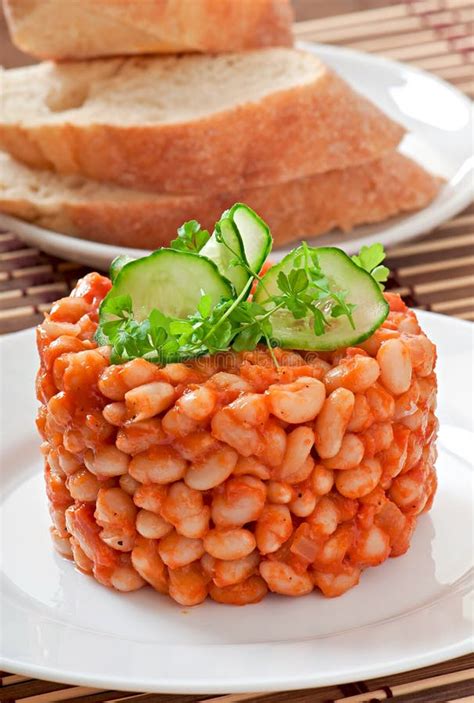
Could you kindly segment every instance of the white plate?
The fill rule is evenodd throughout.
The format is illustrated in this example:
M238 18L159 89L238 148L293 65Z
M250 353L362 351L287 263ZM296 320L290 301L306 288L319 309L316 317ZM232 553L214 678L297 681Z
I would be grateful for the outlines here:
M408 554L365 572L359 586L333 601L313 593L299 600L270 595L260 604L238 608L209 602L186 610L148 588L132 594L120 594L104 588L53 553L48 534L48 518L37 439L33 424L36 403L33 397L34 374L37 362L32 329L0 339L4 385L2 396L3 464L1 518L3 530L2 561L2 668L19 674L89 686L140 691L186 693L211 693L293 689L332 684L397 673L469 653L471 647L472 623L469 612L470 570L472 566L472 468L469 463L472 452L472 325L430 313L420 313L421 323L438 346L440 440L438 465L439 489L432 512L421 517Z
M347 235L339 231L314 239L318 244L342 246L348 253L354 253L363 245L379 240L387 247L430 230L462 210L470 203L474 192L473 180L474 160L472 153L473 113L471 101L458 90L433 75L410 66L348 49L302 42L301 47L315 53L357 89L410 131L401 146L401 151L417 160L429 170L445 178L446 183L436 199L425 209L417 213L404 215L379 224L359 227ZM46 230L0 213L0 226L17 233L27 243L55 255L105 269L115 256L124 253L134 256L143 256L143 250L121 248L78 239ZM281 249L274 252L274 258L280 258L287 250Z

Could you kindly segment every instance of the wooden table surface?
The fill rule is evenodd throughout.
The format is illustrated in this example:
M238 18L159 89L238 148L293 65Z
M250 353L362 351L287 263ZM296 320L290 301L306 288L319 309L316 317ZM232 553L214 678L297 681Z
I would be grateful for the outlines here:
M346 46L407 62L433 72L453 84L470 96L474 96L474 0L412 0L390 4L372 0L296 0L297 20L295 31L297 38ZM261 703L320 703L327 701L362 703L387 700L434 703L444 701L463 703L474 702L474 656L467 656L431 667L383 678L318 689L270 694L237 694L217 696L128 693L73 687L0 672L0 701L31 703L49 703L78 700L82 703L125 701L129 703L242 703L250 701ZM410 305L474 321L474 205L433 231L403 245L390 249L388 263L392 271L389 288L400 292ZM86 271L81 265L52 257L22 244L16 235L4 231L0 236L0 333L22 329L36 324L54 299L65 295L77 277ZM8 65L26 63L28 59L13 50L7 41L0 20L0 62Z

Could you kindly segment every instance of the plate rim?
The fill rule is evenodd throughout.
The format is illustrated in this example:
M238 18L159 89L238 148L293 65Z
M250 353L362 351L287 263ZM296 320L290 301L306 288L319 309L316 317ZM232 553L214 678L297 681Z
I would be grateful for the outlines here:
M434 665L472 653L472 638L467 638L463 641L427 655L420 655L416 658L400 659L391 666L380 666L367 671L367 676L364 671L346 670L335 676L322 674L316 679L309 676L304 680L300 678L291 679L272 680L271 688L264 683L256 683L249 686L240 684L240 678L216 680L211 684L207 684L200 680L199 684L183 683L180 678L168 679L165 684L136 680L129 683L120 678L101 678L94 676L77 674L65 675L54 669L37 665L17 666L6 658L0 658L2 670L14 674L28 676L42 680L106 690L126 691L132 693L156 693L182 695L203 694L220 695L246 693L274 693L295 690L304 690L348 683L355 679L366 680L399 674Z
M348 668L347 659L340 673L313 670L291 676L282 674L268 682L268 674L259 682L246 675L246 682L242 683L238 672L231 678L214 678L211 683L202 676L184 680L175 677L164 680L134 678L123 679L123 675L102 677L78 672L65 672L55 666L23 662L1 655L0 664L2 668L13 673L57 681L61 683L136 692L187 693L221 693L254 692L312 688L348 682L357 678L367 679L386 676L427 666L470 653L472 649L472 637L467 634L462 639L444 644L428 651L419 651L417 655L406 654L400 649L392 661L368 665L363 668ZM425 613L438 606L438 599L387 620L357 627L351 632L369 631L376 636L380 632L382 636L392 623L409 622L420 612ZM471 347L473 339L474 325L468 321L422 310L415 310L423 326L429 326L431 318L435 324L462 329L464 334L471 333ZM286 642L246 643L222 645L228 652L252 648L256 651L264 652L264 648L280 644L288 649L289 657L294 648L303 647L307 650L314 643L314 639L305 640L301 639ZM0 337L0 352L5 352L5 342L16 342L22 335L29 344L34 344L34 327ZM215 644L173 645L175 651L203 647L209 651L220 646ZM454 602L462 596L457 589L447 593L443 602ZM114 637L104 633L92 633L103 642L109 638L112 642ZM337 635L328 635L327 640L347 637L348 632ZM63 621L58 627L67 630L68 624ZM370 651L366 661L370 659Z
M369 244L379 240L381 236L390 237L390 245L410 240L433 229L460 212L468 206L474 194L474 183L467 177L474 172L474 156L466 158L459 170L466 169L461 183L443 204L436 204L436 199L421 210L400 215L401 220L394 222L390 219L374 225L379 227L378 231L344 241L345 234L337 229L313 239L331 238L335 240L332 245L355 251L363 244ZM72 236L59 232L43 228L16 217L0 212L0 225L12 230L29 246L34 246L52 255L84 263L104 269L119 252L136 257L146 255L150 250L118 246ZM420 75L426 80L434 81L450 91L454 99L460 100L470 112L470 121L474 124L474 103L456 87L436 75L418 67L381 56L345 47L303 40L298 40L295 46L313 53L334 57L342 56L364 64L375 64L386 66L387 70ZM278 259L286 253L286 246L273 250L273 258ZM435 216L429 214L429 209L435 207ZM358 227L352 231L357 234ZM428 222L424 222L428 216Z

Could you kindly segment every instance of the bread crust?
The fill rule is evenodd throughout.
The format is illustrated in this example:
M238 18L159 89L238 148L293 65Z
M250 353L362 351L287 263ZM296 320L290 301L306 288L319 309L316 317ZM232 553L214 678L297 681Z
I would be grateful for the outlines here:
M272 46L290 46L292 42L292 13L290 0L182 0L70 0L5 0L6 17L13 42L22 50L38 58L67 59L80 59L116 55L195 52L217 53Z
M34 168L52 169L64 174L79 174L90 179L118 184L129 188L175 193L228 191L290 181L307 176L371 161L395 149L405 130L365 98L354 91L335 73L324 67L313 81L270 94L256 102L248 102L186 122L125 125L73 122L71 118L44 120L0 121L0 147Z
M69 201L51 198L43 202L33 193L28 197L23 197L4 187L0 187L0 211L21 217L44 227L82 238L120 246L152 249L169 244L170 239L174 238L177 227L189 219L198 219L204 227L212 228L222 212L236 201L246 202L268 222L277 246L304 237L314 236L338 227L346 231L359 224L379 222L400 213L423 208L437 195L442 180L429 174L419 164L394 151L381 159L368 164L297 180L289 183L254 189L244 189L229 193L205 196L161 196L148 193L133 193L116 188L107 190L103 199L98 185L93 197L75 197ZM16 187L23 180L17 168L14 175ZM63 178L54 176L60 183Z

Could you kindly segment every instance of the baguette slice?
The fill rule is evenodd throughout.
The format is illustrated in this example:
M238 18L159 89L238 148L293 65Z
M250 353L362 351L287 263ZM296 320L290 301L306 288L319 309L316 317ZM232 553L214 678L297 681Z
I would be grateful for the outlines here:
M115 55L197 52L216 53L243 50L268 46L289 46L292 42L292 12L289 0L5 0L5 11L12 40L21 50L40 58L65 59L79 59Z
M396 148L405 130L360 95L310 53L278 48L239 54L150 58L109 59L61 64L48 63L6 71L1 75L0 146L32 167L52 169L65 174L76 173L92 179L158 192L212 192L271 184L373 160Z
M192 195L185 196L161 195L102 185L73 176L62 176L46 171L33 170L15 161L5 154L0 154L0 211L20 217L43 227L75 236L114 245L152 249L167 245L175 235L177 227L189 219L198 219L204 227L212 228L224 210L237 201L245 202L254 209L268 222L277 246L307 236L317 235L338 227L346 231L359 224L379 222L403 212L424 208L436 195L442 182L417 164L396 151L376 161L340 171L333 171L284 184L203 197Z

